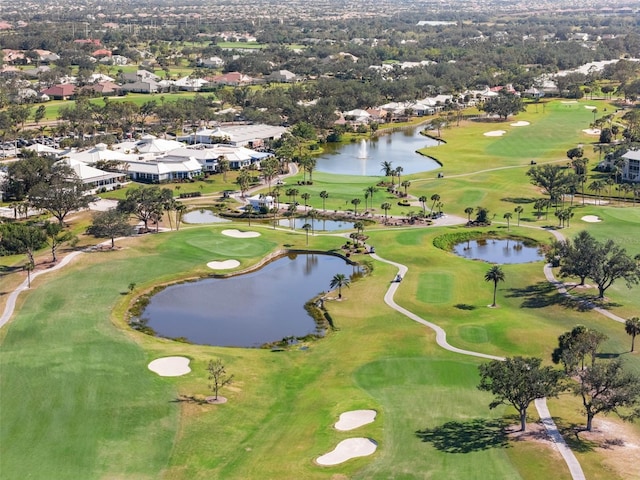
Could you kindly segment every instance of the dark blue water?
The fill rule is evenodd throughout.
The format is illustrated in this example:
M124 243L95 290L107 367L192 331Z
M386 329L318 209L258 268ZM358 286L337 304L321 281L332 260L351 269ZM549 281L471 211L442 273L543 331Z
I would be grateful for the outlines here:
M289 336L300 337L312 333L319 333L315 323L303 307L305 303L322 292L330 290L330 282L334 275L341 273L349 278L357 269L338 257L327 255L300 254L281 258L252 273L221 279L207 279L170 286L152 297L142 316L159 336L171 338L186 337L191 343L222 346L257 347Z
M317 158L316 170L320 172L349 175L374 176L379 177L384 175L381 169L381 162L386 161L392 162L392 168L403 167L402 175L435 170L441 167L436 161L428 157L416 153L417 150L427 147L437 147L438 142L419 133L419 129L408 129L345 145L326 144L323 146L328 152ZM437 148L434 148L434 155L437 155Z
M453 250L456 255L466 258L480 260L496 264L512 264L533 262L542 260L544 257L535 246L525 246L522 241L498 239L481 239L457 244Z

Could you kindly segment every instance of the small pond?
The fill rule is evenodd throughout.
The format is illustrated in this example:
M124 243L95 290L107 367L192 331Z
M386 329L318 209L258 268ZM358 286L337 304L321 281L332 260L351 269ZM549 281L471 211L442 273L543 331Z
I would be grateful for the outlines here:
M539 252L537 246L526 246L521 240L507 239L479 239L460 243L454 246L453 252L457 255L466 258L485 261L490 263L501 264L512 264L533 262L543 260L544 256Z
M348 175L371 176L384 176L380 166L383 161L390 161L393 168L402 167L402 175L435 170L441 167L439 163L429 157L419 154L417 150L427 147L436 147L439 143L438 141L420 134L420 128L403 130L344 145L327 143L322 146L327 152L317 158L316 170L321 172Z
M229 222L230 220L220 217L216 215L211 211L207 209L203 209L199 210L194 210L183 215L182 219L185 223L196 224L203 224L216 223Z
M251 273L225 278L213 278L173 285L153 296L141 316L159 336L171 338L183 337L195 344L223 346L256 347L291 336L300 337L314 333L322 334L304 308L305 303L323 291L327 291L334 275L341 273L348 277L359 272L358 267L350 265L341 258L329 255L299 254L280 258Z
M350 230L354 228L354 223L349 221L335 220L313 219L301 217L294 220L289 218L278 220L278 227L301 229L307 223L311 225L314 232L316 232L346 230Z

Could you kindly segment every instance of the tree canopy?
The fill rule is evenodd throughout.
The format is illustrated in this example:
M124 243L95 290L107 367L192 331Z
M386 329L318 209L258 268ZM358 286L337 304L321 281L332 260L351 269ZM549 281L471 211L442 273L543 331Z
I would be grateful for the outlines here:
M513 406L518 412L522 431L526 431L526 416L529 405L537 398L557 396L564 388L561 382L564 373L549 366L542 367L540 358L513 357L503 360L495 360L479 366L481 379L477 389L491 392L497 398L488 406L492 409L503 404Z
M498 115L502 118L506 119L511 115L515 115L526 110L526 108L520 96L503 90L497 96L489 99L482 104L479 109L489 114L493 114Z

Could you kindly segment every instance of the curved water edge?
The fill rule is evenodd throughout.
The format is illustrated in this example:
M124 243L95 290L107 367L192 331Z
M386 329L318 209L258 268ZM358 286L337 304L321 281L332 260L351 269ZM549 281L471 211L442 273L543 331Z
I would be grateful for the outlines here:
M540 245L538 241L529 237L498 232L494 230L486 231L470 230L443 234L433 239L433 245L441 249L455 254L463 258L478 260L501 264L526 263L544 260L544 256L540 251ZM509 261L504 261L506 257L511 257ZM471 247L471 242L475 243L474 248ZM479 253L476 257L471 255ZM481 251L478 253L478 246Z
M132 328L154 336L195 344L250 348L275 346L285 348L292 344L322 337L334 324L324 305L331 278L337 273L344 274L347 279L354 281L366 272L358 264L336 252L287 249L273 252L245 269L184 279L154 287L136 299L129 313L129 323ZM248 302L228 302L227 298L243 291ZM263 268L265 274L255 274Z
M316 158L316 171L334 174L381 177L381 162L392 162L393 168L401 167L404 175L436 170L442 167L441 163L432 157L420 151L426 148L437 147L441 141L423 133L419 127L411 126L388 133L384 133L367 138L354 138L351 143L329 144L324 145L325 152Z

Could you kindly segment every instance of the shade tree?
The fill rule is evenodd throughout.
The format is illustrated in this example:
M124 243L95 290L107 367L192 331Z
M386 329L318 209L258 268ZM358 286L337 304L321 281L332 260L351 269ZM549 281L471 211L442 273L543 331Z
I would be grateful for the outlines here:
M542 359L538 358L513 357L503 360L495 360L479 366L480 382L477 388L483 391L488 391L496 397L488 406L492 409L500 405L512 405L518 412L521 430L526 432L526 425L527 409L536 398L555 397L566 388L562 380L564 376L562 372L549 366L541 367Z
M133 232L133 228L129 222L129 214L121 212L116 209L111 209L101 212L96 212L93 216L91 225L87 229L87 233L98 238L109 238L111 241L111 248L115 247L115 238L119 237L130 236Z

